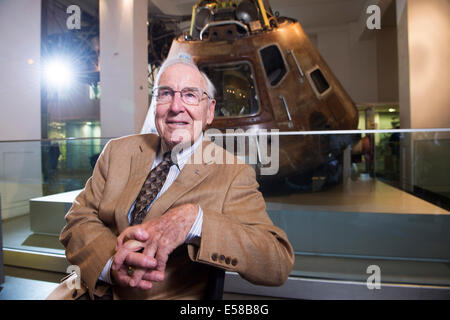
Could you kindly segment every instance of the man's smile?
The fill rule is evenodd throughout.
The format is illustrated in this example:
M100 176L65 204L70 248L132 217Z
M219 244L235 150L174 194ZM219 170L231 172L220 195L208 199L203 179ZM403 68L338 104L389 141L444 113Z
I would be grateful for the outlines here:
M169 127L179 127L189 125L189 122L181 120L167 120L166 123Z

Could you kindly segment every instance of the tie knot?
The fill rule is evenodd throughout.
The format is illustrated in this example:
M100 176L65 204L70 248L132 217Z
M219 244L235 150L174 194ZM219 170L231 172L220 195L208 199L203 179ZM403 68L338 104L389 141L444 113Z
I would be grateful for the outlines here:
M163 157L162 162L163 163L169 166L169 167L173 165L174 164L172 160L171 153L169 150L168 152L164 153Z

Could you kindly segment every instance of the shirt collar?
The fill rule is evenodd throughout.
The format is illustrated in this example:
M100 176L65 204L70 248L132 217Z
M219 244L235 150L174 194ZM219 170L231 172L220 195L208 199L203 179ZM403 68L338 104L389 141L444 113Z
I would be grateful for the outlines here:
M203 133L201 133L201 135L196 139L192 145L184 148L175 154L174 165L175 163L178 167L180 171L188 161L193 153L202 142L204 137ZM162 159L163 155L167 152L170 151L165 142L161 138L161 143L157 157L158 159Z

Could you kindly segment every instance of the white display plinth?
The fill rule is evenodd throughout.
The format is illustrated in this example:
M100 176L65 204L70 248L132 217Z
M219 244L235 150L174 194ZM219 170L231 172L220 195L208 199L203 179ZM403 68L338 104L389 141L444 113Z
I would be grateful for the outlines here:
M30 199L30 225L31 229L34 233L41 234L59 235L65 224L65 221L64 217L72 205L75 199L82 190L81 189L73 191L47 196Z

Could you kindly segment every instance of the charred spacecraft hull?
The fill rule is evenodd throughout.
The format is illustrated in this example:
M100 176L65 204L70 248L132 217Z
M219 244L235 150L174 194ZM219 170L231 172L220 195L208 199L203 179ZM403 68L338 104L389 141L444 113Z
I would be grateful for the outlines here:
M224 132L228 129L264 129L268 130L277 129L281 132L294 131L333 130L356 129L358 121L357 109L353 102L302 28L299 22L286 18L278 20L277 26L256 32L251 32L240 23L232 20L214 24L210 27L202 29L199 39L182 36L174 39L168 56L176 56L183 52L190 54L199 66L210 78L217 88L215 118L211 126ZM279 137L279 171L276 178L290 177L310 172L337 158L344 147L350 143L345 137L337 137L322 135L284 135Z

